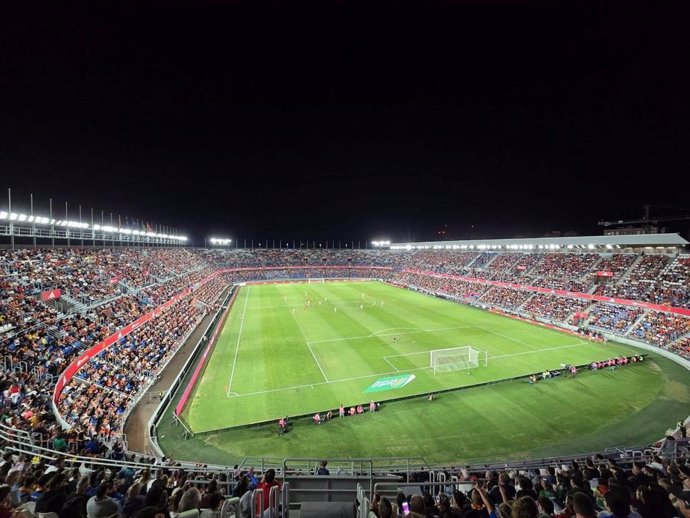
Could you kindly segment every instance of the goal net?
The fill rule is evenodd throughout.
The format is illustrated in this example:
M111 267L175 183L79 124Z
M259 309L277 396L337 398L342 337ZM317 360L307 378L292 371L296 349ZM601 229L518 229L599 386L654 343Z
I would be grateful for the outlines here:
M453 348L439 349L430 351L430 366L435 374L439 372L446 372L471 369L478 367L481 360L485 367L488 361L487 353L474 348L471 346L462 346Z
M322 278L308 278L307 280L307 284L322 283L324 283L326 279Z

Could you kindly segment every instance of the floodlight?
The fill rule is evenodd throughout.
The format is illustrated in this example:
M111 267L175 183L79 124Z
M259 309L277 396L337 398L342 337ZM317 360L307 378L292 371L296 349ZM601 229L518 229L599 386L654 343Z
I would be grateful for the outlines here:
M8 212L4 211L0 211L0 219L8 219L9 215Z
M218 238L212 237L207 240L213 245L220 246L228 246L232 243L232 239L226 238ZM261 246L260 243L259 246Z

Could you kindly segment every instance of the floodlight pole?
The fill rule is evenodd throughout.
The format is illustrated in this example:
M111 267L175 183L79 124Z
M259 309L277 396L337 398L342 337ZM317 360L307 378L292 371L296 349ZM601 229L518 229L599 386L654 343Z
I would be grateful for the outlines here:
M69 226L67 226L68 216L68 203L66 200L65 205L65 230L67 241L67 245L68 249L70 247L69 230Z
M54 230L53 209L52 198L50 198L49 201L50 202L49 209L51 221L51 247L55 248L54 247Z
M35 222L35 218L31 218L33 219L32 224L32 235L33 247L36 248L36 239ZM33 195L31 192L30 197L30 213L32 217L34 215L33 210Z
M9 230L11 238L11 247L13 251L15 249L14 234L13 229L14 227L12 218L11 199L11 188L8 188L8 208L9 226Z

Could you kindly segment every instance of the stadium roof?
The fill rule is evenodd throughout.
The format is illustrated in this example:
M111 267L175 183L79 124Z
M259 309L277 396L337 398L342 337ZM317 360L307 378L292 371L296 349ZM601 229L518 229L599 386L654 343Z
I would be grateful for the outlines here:
M592 236L526 238L514 239L463 240L449 241L437 241L402 243L391 243L390 248L395 249L508 249L524 250L543 249L558 249L562 248L573 249L612 249L646 247L684 247L690 243L678 234L672 233L656 234Z

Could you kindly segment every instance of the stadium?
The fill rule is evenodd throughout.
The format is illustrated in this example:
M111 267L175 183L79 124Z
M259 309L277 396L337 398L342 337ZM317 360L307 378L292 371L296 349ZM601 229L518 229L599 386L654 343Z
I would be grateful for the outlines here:
M265 505L307 506L314 500L340 505L357 494L365 507L366 490L382 493L422 477L437 489L477 472L565 466L575 459L613 458L623 464L687 458L688 446L684 431L690 397L690 262L685 240L676 234L399 243L379 242L371 248L242 248L214 238L208 248L187 248L182 236L56 220L2 210L2 234L12 242L2 253L3 274L4 450L41 463L140 469L142 465L170 466L194 476L214 474L227 485L237 470L277 471L287 488ZM337 480L303 480L325 460Z
M6 3L0 26L0 274L0 518L690 518L690 154L690 43L684 4L523 0L365 1L198 0L191 2Z

